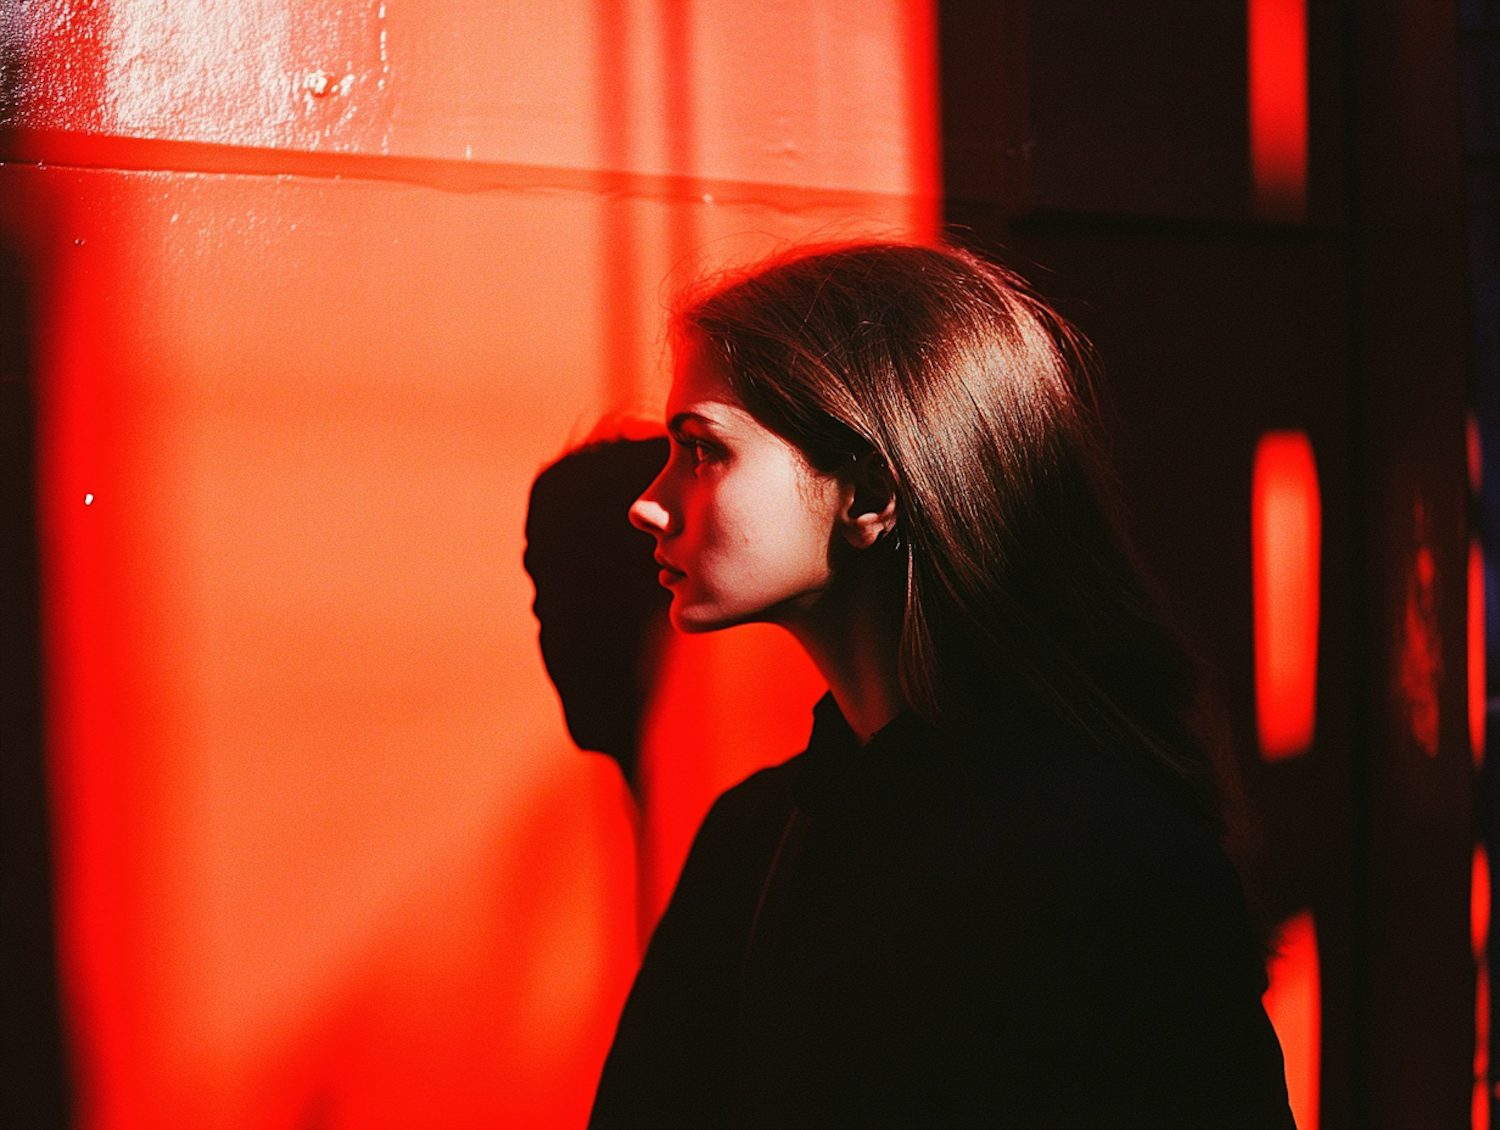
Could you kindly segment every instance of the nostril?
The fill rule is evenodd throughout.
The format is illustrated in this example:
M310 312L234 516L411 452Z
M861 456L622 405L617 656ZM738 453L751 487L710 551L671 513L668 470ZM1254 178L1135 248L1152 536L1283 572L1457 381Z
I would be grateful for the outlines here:
M669 517L664 507L654 501L643 498L637 500L629 509L629 518L634 526L648 532L661 532L667 528Z

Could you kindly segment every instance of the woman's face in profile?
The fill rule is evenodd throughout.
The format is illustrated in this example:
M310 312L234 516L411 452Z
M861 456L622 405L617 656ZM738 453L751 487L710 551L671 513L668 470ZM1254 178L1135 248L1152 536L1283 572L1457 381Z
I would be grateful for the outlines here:
M756 421L738 400L719 368L696 342L679 349L666 413L673 448L665 469L630 508L631 522L656 537L660 580L672 593L671 616L674 626L685 632L703 632L751 621L785 622L813 604L832 579L830 547L846 491L838 477L816 472L797 448Z

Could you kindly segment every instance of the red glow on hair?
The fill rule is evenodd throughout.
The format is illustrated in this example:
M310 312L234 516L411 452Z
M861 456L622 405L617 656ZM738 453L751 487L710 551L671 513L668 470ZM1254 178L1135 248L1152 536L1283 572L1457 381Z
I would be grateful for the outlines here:
M1305 219L1307 163L1307 24L1306 0L1247 0L1250 146L1256 211L1263 219L1295 221Z
M1264 1005L1282 1046L1288 1095L1296 1126L1301 1130L1318 1130L1321 1032L1320 974L1315 923L1312 912L1305 909L1283 923L1276 941L1268 971L1270 984L1264 996Z
M1272 760L1304 753L1311 745L1315 726L1320 570L1321 507L1318 477L1310 441L1303 431L1266 432L1256 448L1252 490L1252 547L1257 724L1262 754Z

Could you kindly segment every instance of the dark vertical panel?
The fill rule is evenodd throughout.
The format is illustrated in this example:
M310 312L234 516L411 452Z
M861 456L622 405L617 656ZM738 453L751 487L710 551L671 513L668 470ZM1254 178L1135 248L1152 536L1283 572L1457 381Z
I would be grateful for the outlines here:
M1500 592L1493 582L1500 545L1500 4L1490 0L1461 0L1460 7L1460 80L1465 162L1466 234L1469 274L1471 402L1482 439L1483 475L1478 512L1470 516L1482 541L1486 576L1486 610L1487 696L1493 705L1500 690ZM1487 710L1486 755L1476 816L1491 860L1500 860L1500 776L1494 760L1500 756L1500 710ZM1500 937L1492 927L1489 932L1490 1016L1496 1015L1494 971L1500 966ZM1495 1069L1491 1053L1485 1079L1492 1126L1496 1116Z
M27 280L21 259L0 248L0 748L3 843L3 953L5 1050L2 1117L5 1126L37 1130L68 1125L69 1107L57 985L53 920L52 873L42 731L37 544L34 499L34 456Z
M1061 211L1242 220L1250 215L1245 0L1134 0L1127 4L1082 0L1045 0L1029 5L1030 111L1037 141L1032 162L1036 206Z
M1028 114L1026 4L1023 0L949 0L938 5L943 182L948 203L965 202L998 209L1005 215L1019 215L1030 207L1030 160L1033 145Z
M1454 6L1422 0L1388 0L1353 7L1349 31L1354 63L1353 227L1358 388L1353 410L1362 492L1360 551L1366 567L1358 595L1368 643L1362 675L1367 767L1367 911L1362 926L1368 948L1365 986L1367 1121L1376 1126L1461 1125L1469 1121L1473 984L1468 915L1472 816L1465 686L1466 494L1463 437L1466 389L1460 159ZM1424 551L1433 561L1432 582L1425 580ZM1421 654L1435 648L1436 669Z
M1007 253L1094 341L1105 363L1114 462L1126 495L1132 535L1172 619L1201 661L1205 686L1227 725L1247 799L1246 826L1231 844L1256 907L1269 928L1306 907L1316 915L1323 989L1323 1124L1348 1125L1352 993L1351 604L1347 581L1351 551L1344 261L1337 239L1094 227L1058 222L1012 230ZM1258 757L1254 715L1250 532L1250 476L1256 439L1269 428L1303 428L1314 442L1324 502L1323 575L1317 729L1310 753L1270 765Z
M950 200L947 216L1024 273L1093 339L1104 362L1115 463L1127 498L1132 534L1169 614L1200 659L1209 698L1222 716L1247 793L1245 826L1231 844L1254 902L1269 928L1305 907L1315 911L1323 989L1322 1118L1325 1127L1350 1125L1352 1097L1353 935L1350 555L1351 476L1348 446L1347 289L1342 239L1326 226L1268 228L1244 222L1250 200L1246 129L1243 4L1206 5L1192 12L1193 44L1153 28L1178 6L1157 7L1031 4L1031 122L1041 163L1049 146L1094 163L1071 212L1037 189L1038 210L1018 220L1000 206ZM1325 514L1317 734L1310 754L1272 765L1258 757L1254 719L1250 536L1250 475L1256 439L1268 428L1304 428L1314 440ZM1309 53L1323 72L1313 75L1313 220L1339 214L1328 202L1327 175L1339 156L1317 148L1339 124L1338 23L1325 6L1311 12ZM1127 144L1089 154L1098 128L1084 94L1102 102L1124 77L1143 88L1110 109ZM1163 149L1189 160L1219 163L1207 178L1164 185ZM1063 34L1081 12L1112 8L1111 27ZM1041 112L1047 92L1073 92L1070 112ZM1174 117L1178 105L1198 101L1186 120Z
M1310 223L1281 229L1245 222L1249 190L1244 122L1243 5L1048 3L1027 4L1026 90L1007 106L970 107L964 136L998 135L1035 137L1030 186L948 200L949 229L1022 270L1096 341L1105 366L1115 456L1140 552L1220 701L1244 780L1252 826L1234 850L1268 926L1306 905L1316 913L1323 984L1322 1125L1460 1125L1468 1122L1473 976L1467 938L1471 776L1465 715L1463 414L1466 396L1453 6L1421 0L1352 5L1312 0L1309 11ZM1325 520L1317 734L1310 754L1273 765L1260 761L1254 743L1248 484L1255 439L1265 429L1290 427L1311 434L1322 481ZM1402 683L1410 604L1416 633L1440 659L1429 697L1438 717L1436 756L1412 735L1412 662ZM979 45L943 43L945 68L996 55ZM1428 591L1417 576L1420 544L1434 562ZM945 99L966 81L944 74ZM991 75L988 98L1007 97Z

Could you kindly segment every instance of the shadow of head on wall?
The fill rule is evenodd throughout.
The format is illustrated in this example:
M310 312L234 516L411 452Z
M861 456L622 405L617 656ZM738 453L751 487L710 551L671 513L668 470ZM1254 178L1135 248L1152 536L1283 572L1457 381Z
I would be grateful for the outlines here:
M658 639L665 628L670 595L658 582L653 538L630 525L627 508L661 470L668 456L668 439L622 439L585 445L546 468L534 483L528 511L524 562L535 588L534 612L540 625L539 642L546 669L559 694L570 734L579 749L601 752L615 759L633 790L637 789L638 734L654 671Z

